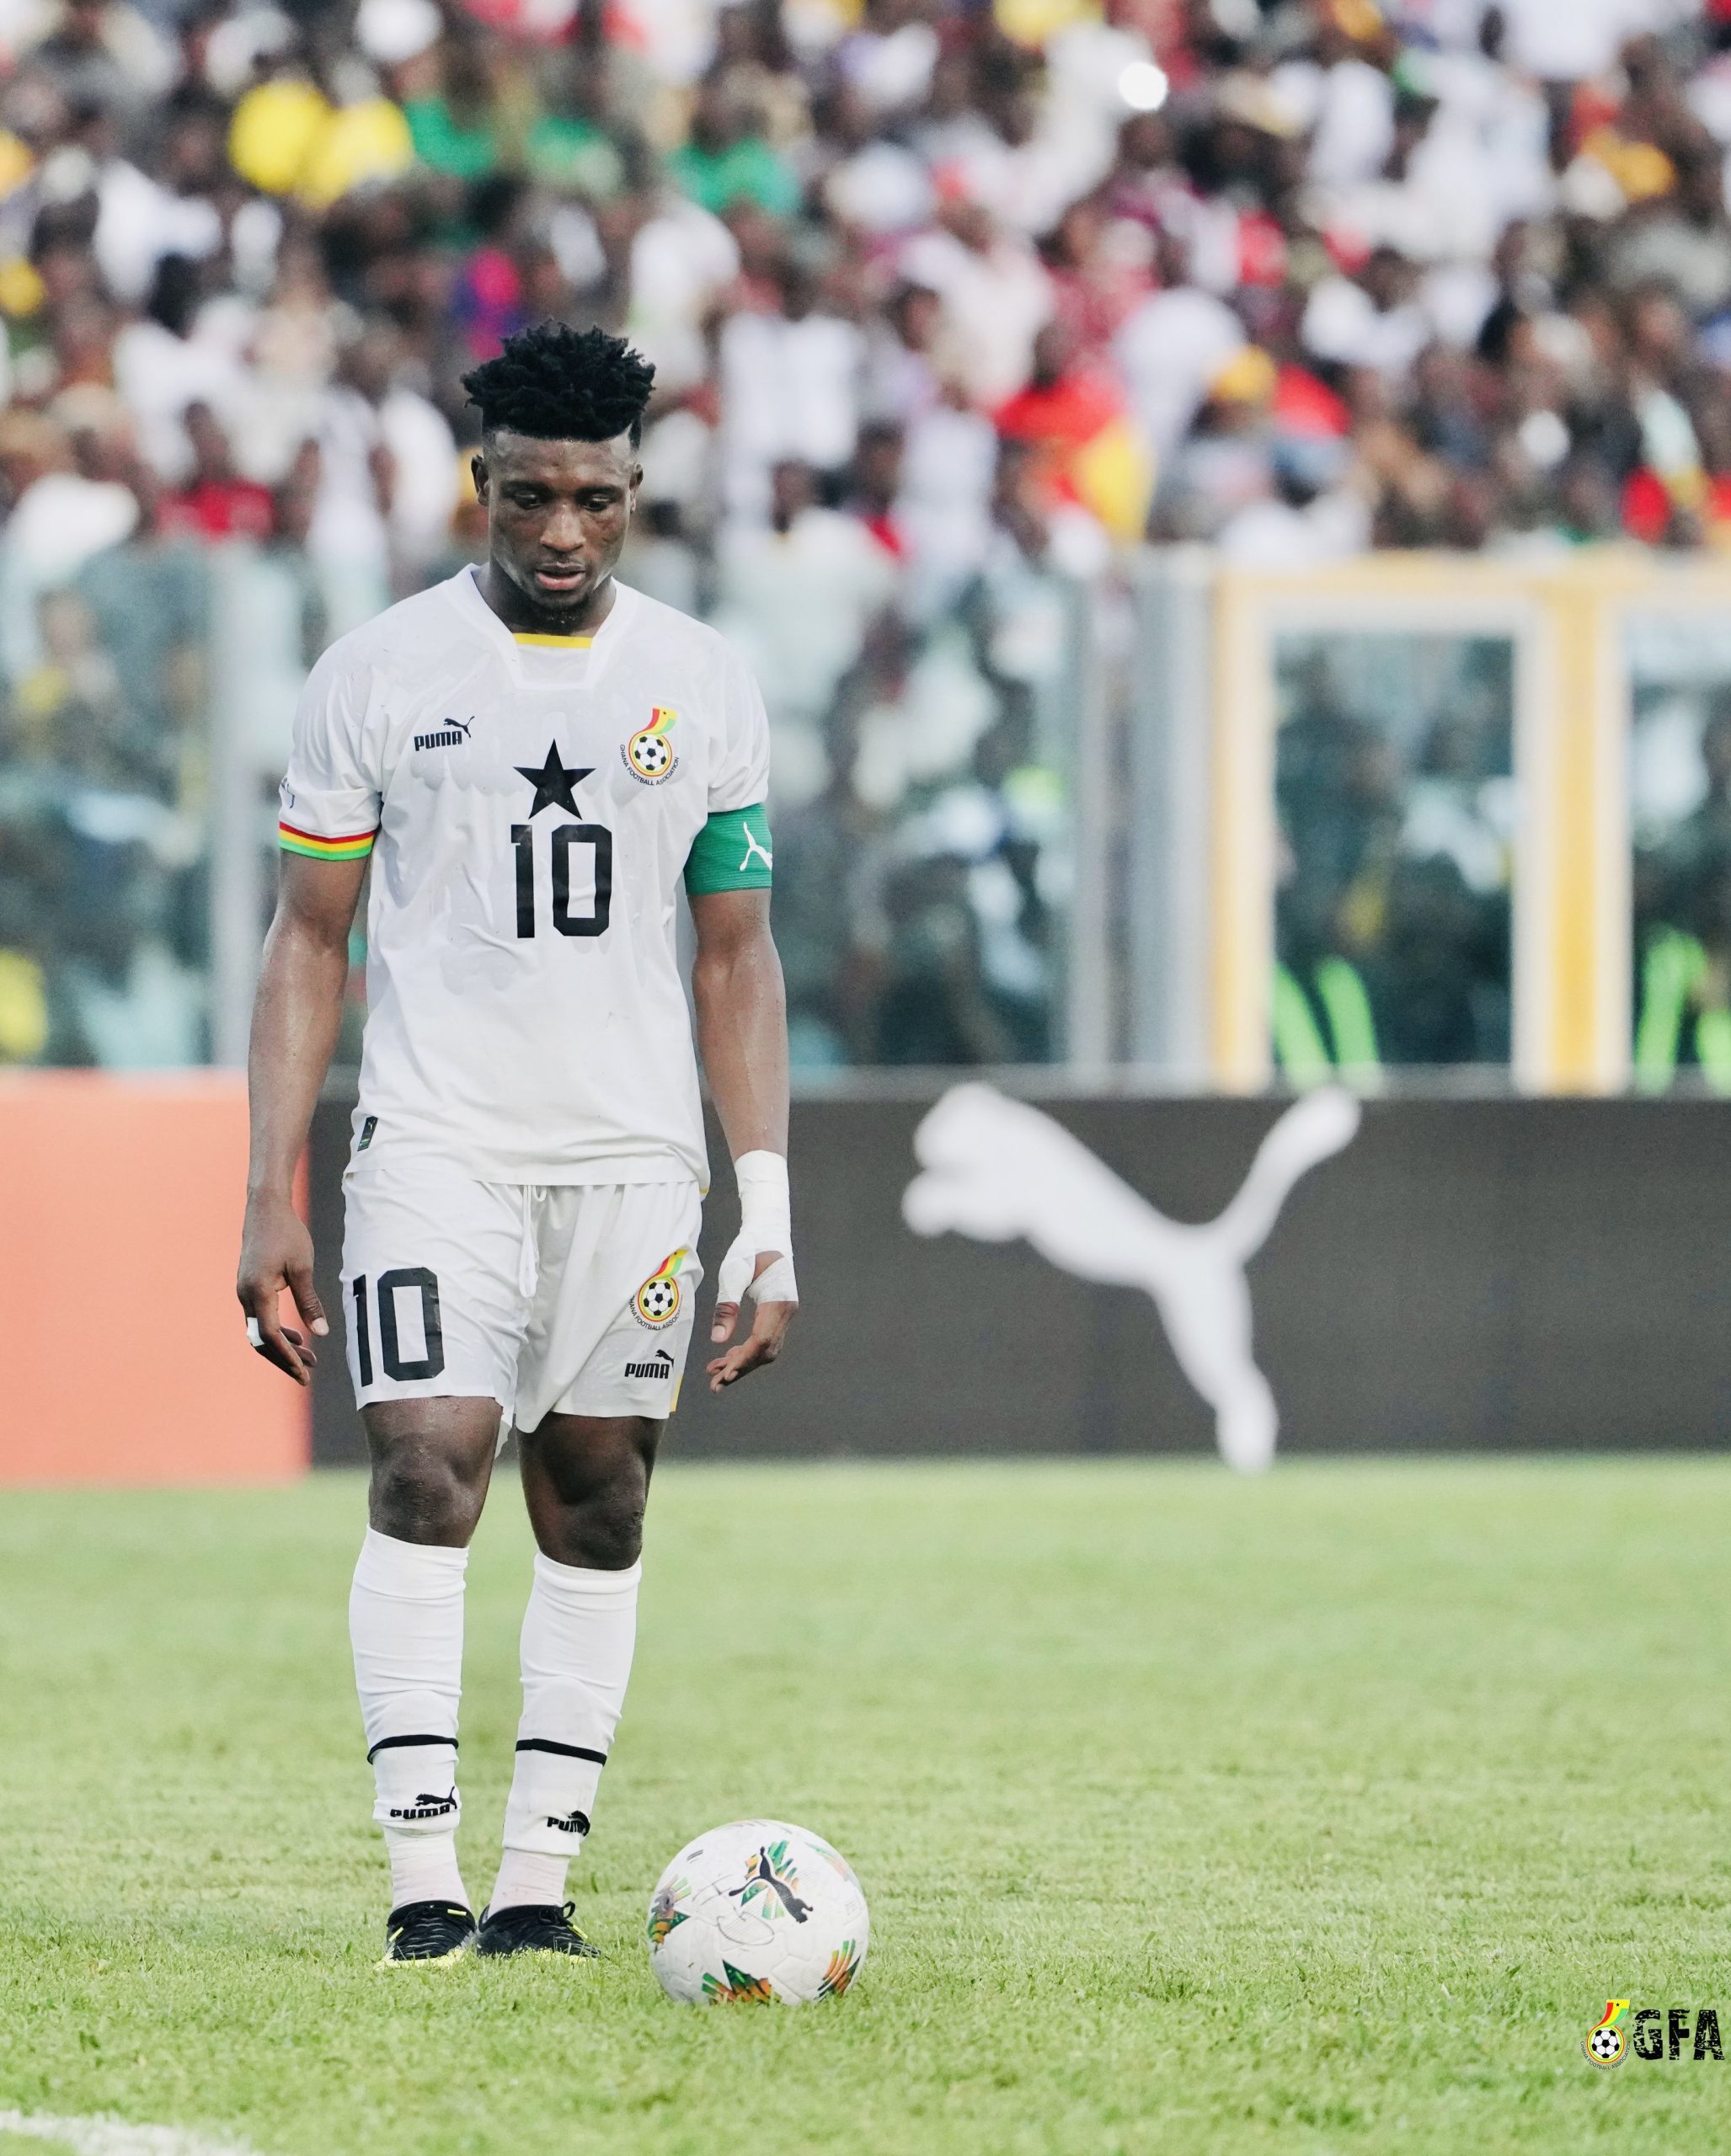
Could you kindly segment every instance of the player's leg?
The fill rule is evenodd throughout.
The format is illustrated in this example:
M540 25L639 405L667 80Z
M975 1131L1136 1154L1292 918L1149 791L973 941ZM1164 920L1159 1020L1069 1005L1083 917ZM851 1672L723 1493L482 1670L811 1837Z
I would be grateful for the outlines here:
M372 1462L368 1529L351 1586L350 1618L356 1684L392 1881L387 1960L441 1960L467 1944L475 1929L455 1851L460 1811L457 1766L467 1549L484 1501L524 1310L524 1209L516 1195L450 1177L380 1171L350 1177L345 1271L350 1361Z
M580 1936L548 1919L564 1903L568 1865L590 1831L597 1790L623 1706L634 1646L643 1516L660 1424L638 1417L596 1417L551 1414L532 1433L520 1433L522 1484L538 1550L521 1636L522 1708L500 1867L491 1897L484 1951L517 1951L519 1926L500 1924L502 1913L521 1910L544 1945Z
M369 1524L351 1584L349 1615L356 1684L375 1790L374 1818L382 1830L390 1868L392 1915L387 1928L393 1959L436 1958L467 1940L473 1929L455 1845L460 1809L457 1768L467 1548L486 1492L500 1423L500 1405L491 1398L442 1397L380 1401L363 1412L371 1462Z
M600 1781L624 1702L633 1657L644 1509L663 1422L676 1396L701 1271L687 1246L695 1243L700 1199L692 1185L554 1193L542 1241L542 1283L526 1338L518 1409L523 1487L538 1551L522 1637L524 1702L500 1871L482 1926L482 1951L588 1951L561 1912L568 1865L589 1833Z

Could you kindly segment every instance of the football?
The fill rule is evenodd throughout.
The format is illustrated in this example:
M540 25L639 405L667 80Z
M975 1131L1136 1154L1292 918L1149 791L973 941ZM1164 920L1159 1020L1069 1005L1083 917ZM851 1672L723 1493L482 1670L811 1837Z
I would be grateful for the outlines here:
M669 1998L687 2004L735 2002L804 2004L844 1993L857 1977L869 1944L867 1904L858 1881L846 1859L820 1837L787 1823L757 1819L722 1826L688 1844L669 1864L651 1897L645 1934L652 1969Z
M1597 2061L1609 2062L1617 2057L1622 2047L1622 2038L1619 2031L1611 2027L1601 2026L1592 2032L1589 2040L1590 2055Z

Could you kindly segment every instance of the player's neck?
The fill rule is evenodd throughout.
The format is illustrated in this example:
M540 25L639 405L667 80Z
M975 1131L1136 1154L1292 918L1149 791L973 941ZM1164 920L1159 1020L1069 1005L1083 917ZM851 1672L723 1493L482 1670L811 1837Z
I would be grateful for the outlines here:
M538 606L490 558L481 569L477 585L489 609L516 634L577 637L593 635L612 612L616 596L615 579L611 573L575 606L558 610Z

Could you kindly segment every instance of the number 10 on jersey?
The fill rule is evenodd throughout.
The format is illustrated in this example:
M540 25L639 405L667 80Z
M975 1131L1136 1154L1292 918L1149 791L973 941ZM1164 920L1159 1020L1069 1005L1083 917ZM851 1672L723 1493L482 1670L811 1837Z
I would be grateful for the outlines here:
M550 831L550 918L555 931L569 937L590 937L604 934L609 923L612 884L612 833L606 828L592 824L573 823L557 825ZM511 841L516 856L516 935L521 940L537 935L538 876L536 858L536 834L533 824L517 824L511 826ZM572 912L573 853L579 847L593 848L592 894L585 894L579 884L579 897L590 896L588 911Z

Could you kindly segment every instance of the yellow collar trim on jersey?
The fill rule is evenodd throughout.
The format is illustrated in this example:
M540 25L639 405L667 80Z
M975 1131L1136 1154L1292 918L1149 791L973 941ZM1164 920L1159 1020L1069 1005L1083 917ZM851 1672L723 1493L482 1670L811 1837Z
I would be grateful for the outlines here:
M512 632L514 642L521 646L569 650L587 649L592 646L595 638L590 636L571 636L554 634Z

